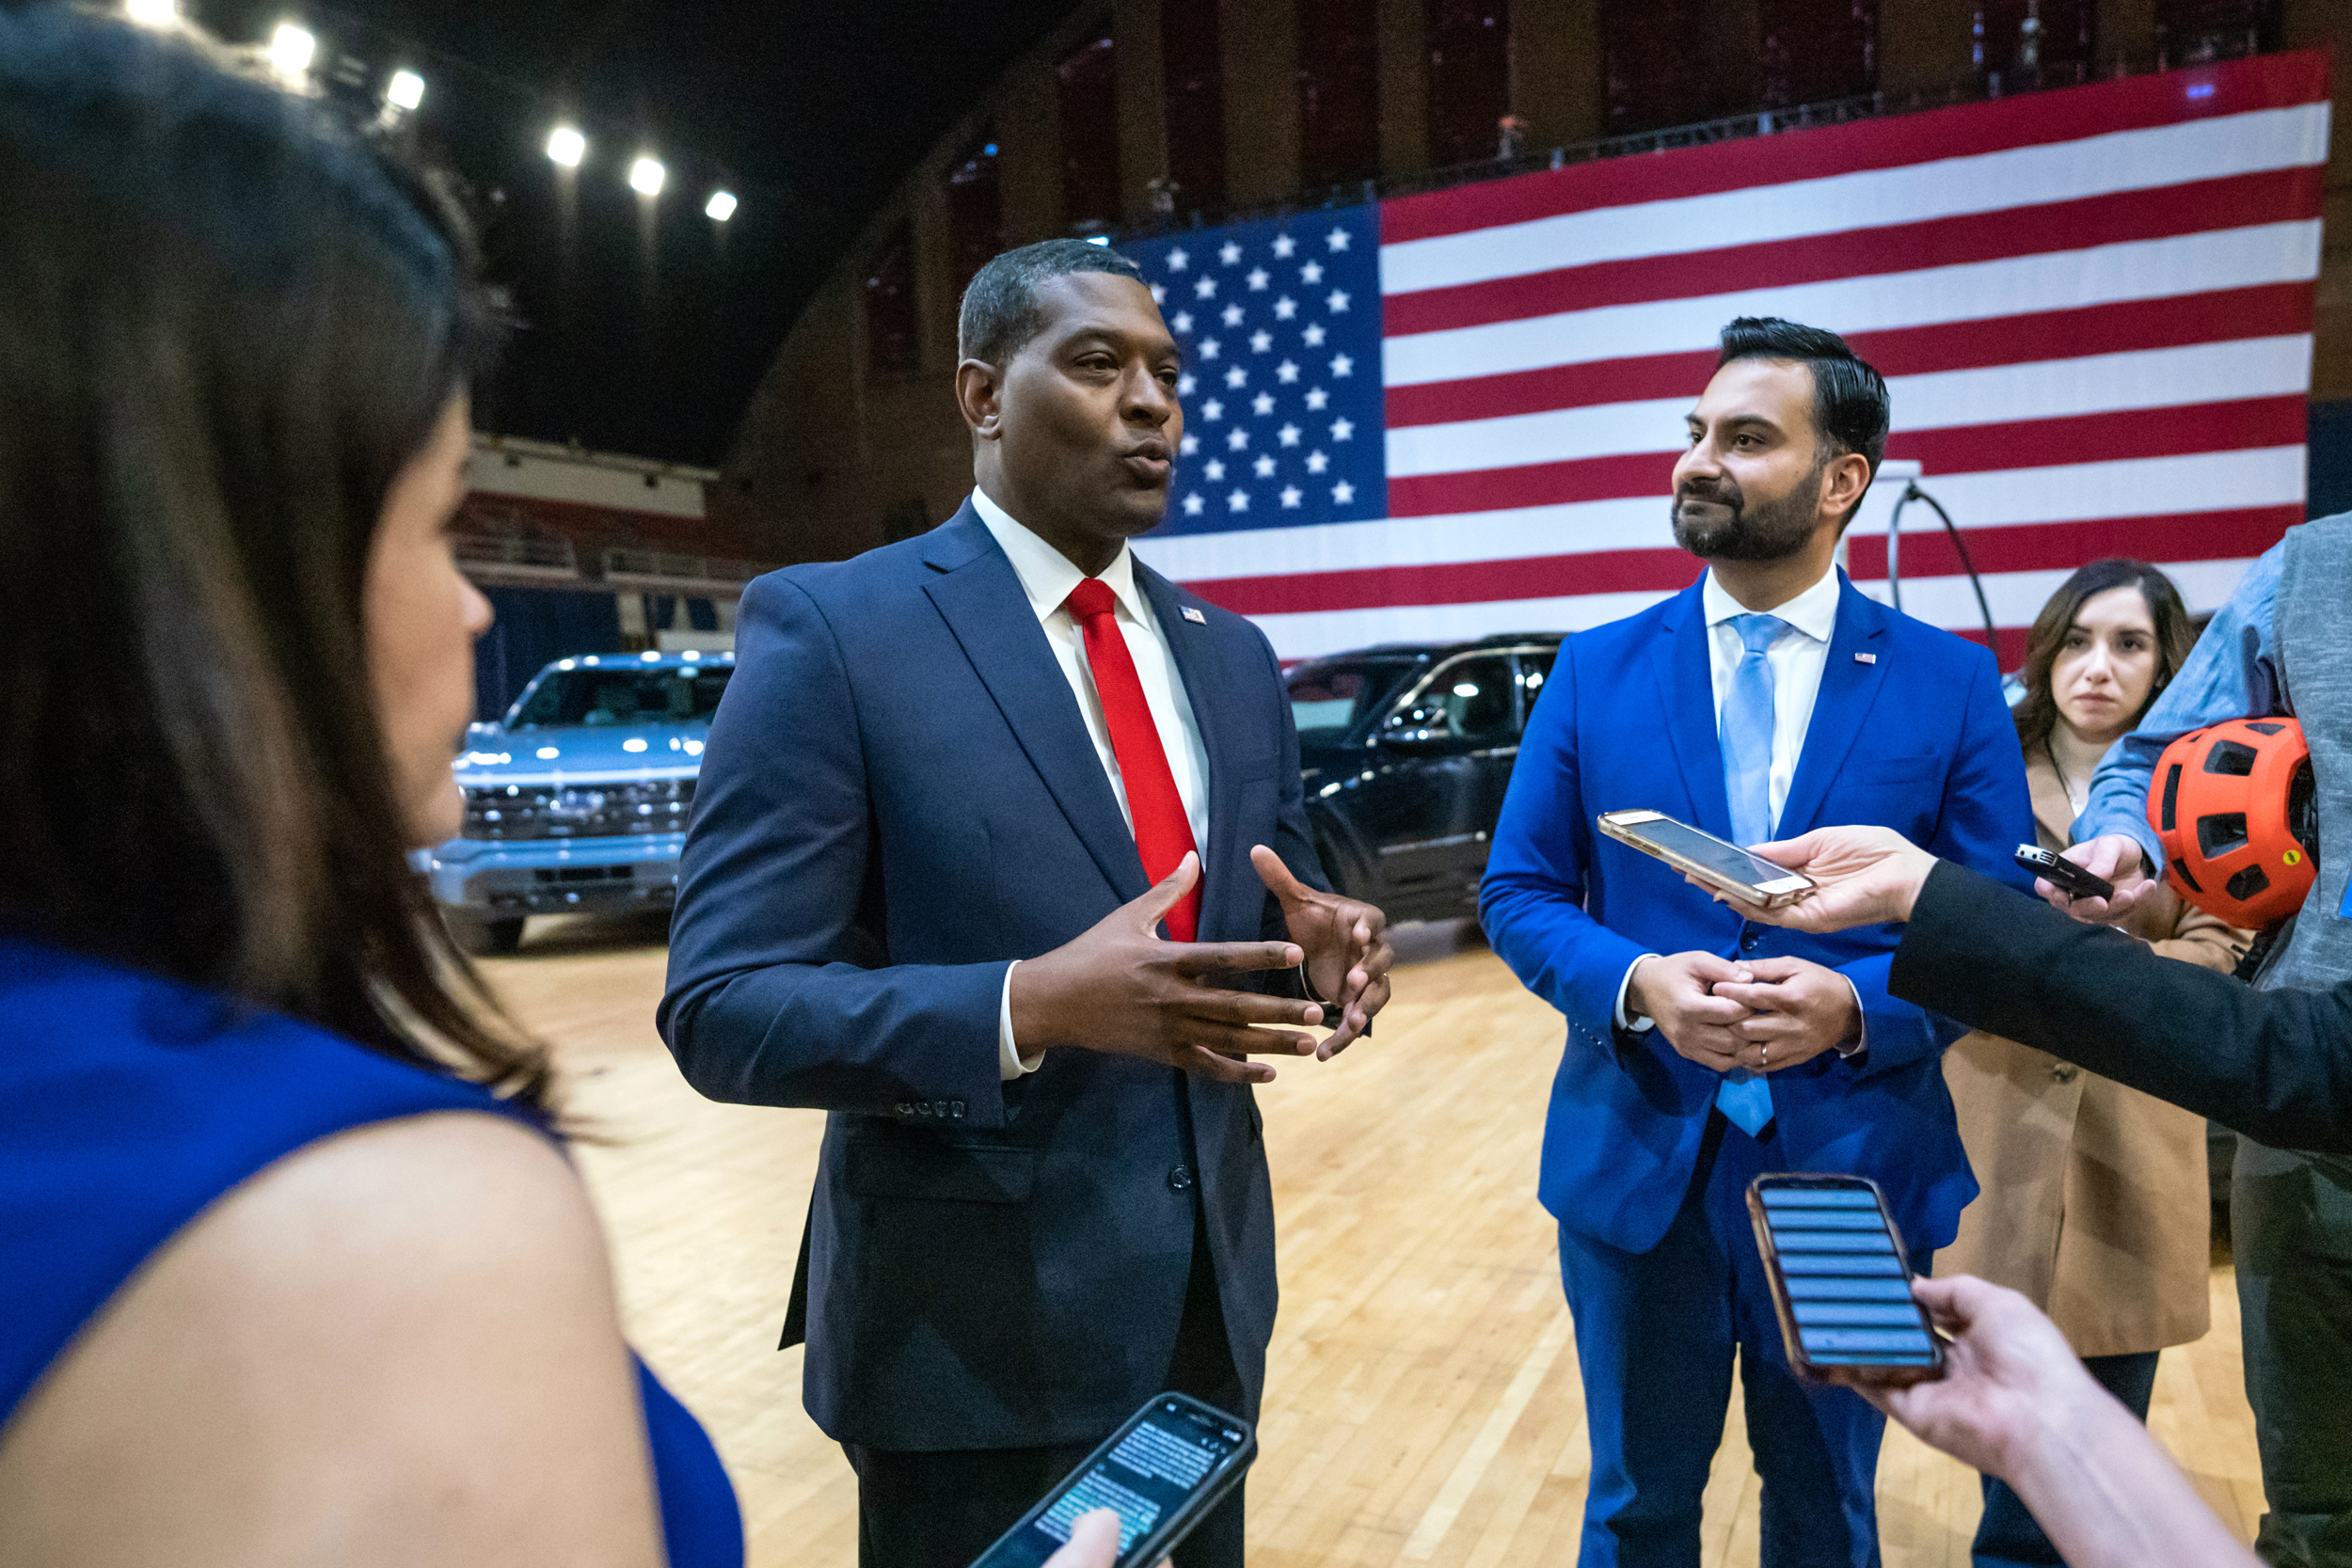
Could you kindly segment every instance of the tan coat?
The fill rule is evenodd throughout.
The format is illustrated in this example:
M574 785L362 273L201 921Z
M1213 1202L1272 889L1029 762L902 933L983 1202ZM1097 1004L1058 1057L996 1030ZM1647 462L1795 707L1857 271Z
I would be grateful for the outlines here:
M1938 1275L1971 1273L2019 1291L2050 1314L2082 1356L2142 1353L2198 1339L2208 1330L2209 1210L2205 1122L2197 1116L2016 1042L1978 1031L1953 1044L1944 1064L1962 1134L1983 1194L1963 1212L1956 1241L1933 1259ZM2233 968L2251 936L2187 905L2167 887L2133 928L2163 954L2221 972ZM2036 748L2026 769L2040 841L2053 851L2067 847L2074 814L2046 749Z

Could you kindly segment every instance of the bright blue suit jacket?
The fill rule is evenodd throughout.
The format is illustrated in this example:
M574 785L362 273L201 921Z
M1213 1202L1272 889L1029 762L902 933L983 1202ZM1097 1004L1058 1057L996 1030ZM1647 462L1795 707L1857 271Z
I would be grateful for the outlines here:
M1772 1075L1778 1168L1869 1175L1881 1183L1909 1243L1923 1249L1949 1243L1961 1211L1977 1194L1939 1063L1961 1025L1889 996L1885 983L1899 928L1882 926L1818 937L1747 923L1661 863L1597 833L1602 811L1653 808L1725 838L1731 832L1713 698L1701 581L1668 602L1567 640L1531 719L1495 837L1482 893L1481 917L1496 949L1528 987L1565 1014L1569 1035L1550 1101L1542 1158L1540 1199L1569 1231L1627 1250L1646 1251L1662 1238L1689 1186L1720 1075L1678 1055L1660 1034L1617 1031L1613 1014L1626 969L1642 954L1706 950L1728 957L1794 956L1838 969L1853 982L1865 1009L1867 1051L1850 1061L1831 1053ZM1940 855L2024 887L2010 855L2034 834L2022 753L1987 651L1881 606L1858 593L1841 573L1838 610L1819 695L1776 834L1786 839L1820 825L1883 824Z

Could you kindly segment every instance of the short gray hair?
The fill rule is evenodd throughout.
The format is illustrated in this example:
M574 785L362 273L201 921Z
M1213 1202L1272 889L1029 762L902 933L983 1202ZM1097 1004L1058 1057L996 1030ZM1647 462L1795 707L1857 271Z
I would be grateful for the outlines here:
M1080 273L1103 273L1143 280L1138 264L1109 247L1072 238L1044 241L999 254L982 267L963 293L959 320L958 356L1002 366L1042 328L1043 318L1037 300L1038 286L1050 278Z

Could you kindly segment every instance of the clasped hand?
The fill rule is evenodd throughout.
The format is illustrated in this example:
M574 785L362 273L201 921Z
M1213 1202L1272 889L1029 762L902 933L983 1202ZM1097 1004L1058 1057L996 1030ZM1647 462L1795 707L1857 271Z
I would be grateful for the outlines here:
M1391 953L1379 910L1298 884L1269 848L1252 850L1262 880L1283 906L1292 942L1177 942L1161 939L1155 927L1199 880L1199 856L1188 853L1171 875L1068 943L1013 969L1010 990L1013 1038L1023 1052L1074 1046L1159 1062L1220 1082L1259 1084L1273 1081L1275 1069L1251 1055L1331 1055L1359 1035L1388 999ZM1332 1000L1331 1008L1311 1002L1220 988L1209 982L1220 974L1295 968L1303 963L1315 989ZM1330 1009L1339 1013L1338 1027L1321 1043L1299 1028L1322 1023Z
M1695 951L1646 958L1637 963L1627 990L1628 1010L1649 1017L1677 1053L1714 1071L1775 1072L1800 1065L1859 1037L1860 1019L1851 985L1835 970L1795 957L1738 960Z

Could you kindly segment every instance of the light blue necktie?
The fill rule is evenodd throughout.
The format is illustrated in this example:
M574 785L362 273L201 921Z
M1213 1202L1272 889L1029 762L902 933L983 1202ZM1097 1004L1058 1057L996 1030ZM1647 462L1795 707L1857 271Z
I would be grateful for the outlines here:
M1789 625L1768 612L1739 615L1729 622L1744 647L1721 712L1719 733L1733 839L1742 847L1770 840L1773 826L1769 791L1775 715L1773 679L1766 653ZM1731 1121L1752 1136L1757 1136L1774 1117L1769 1083L1761 1076L1735 1069L1724 1075L1714 1102Z

